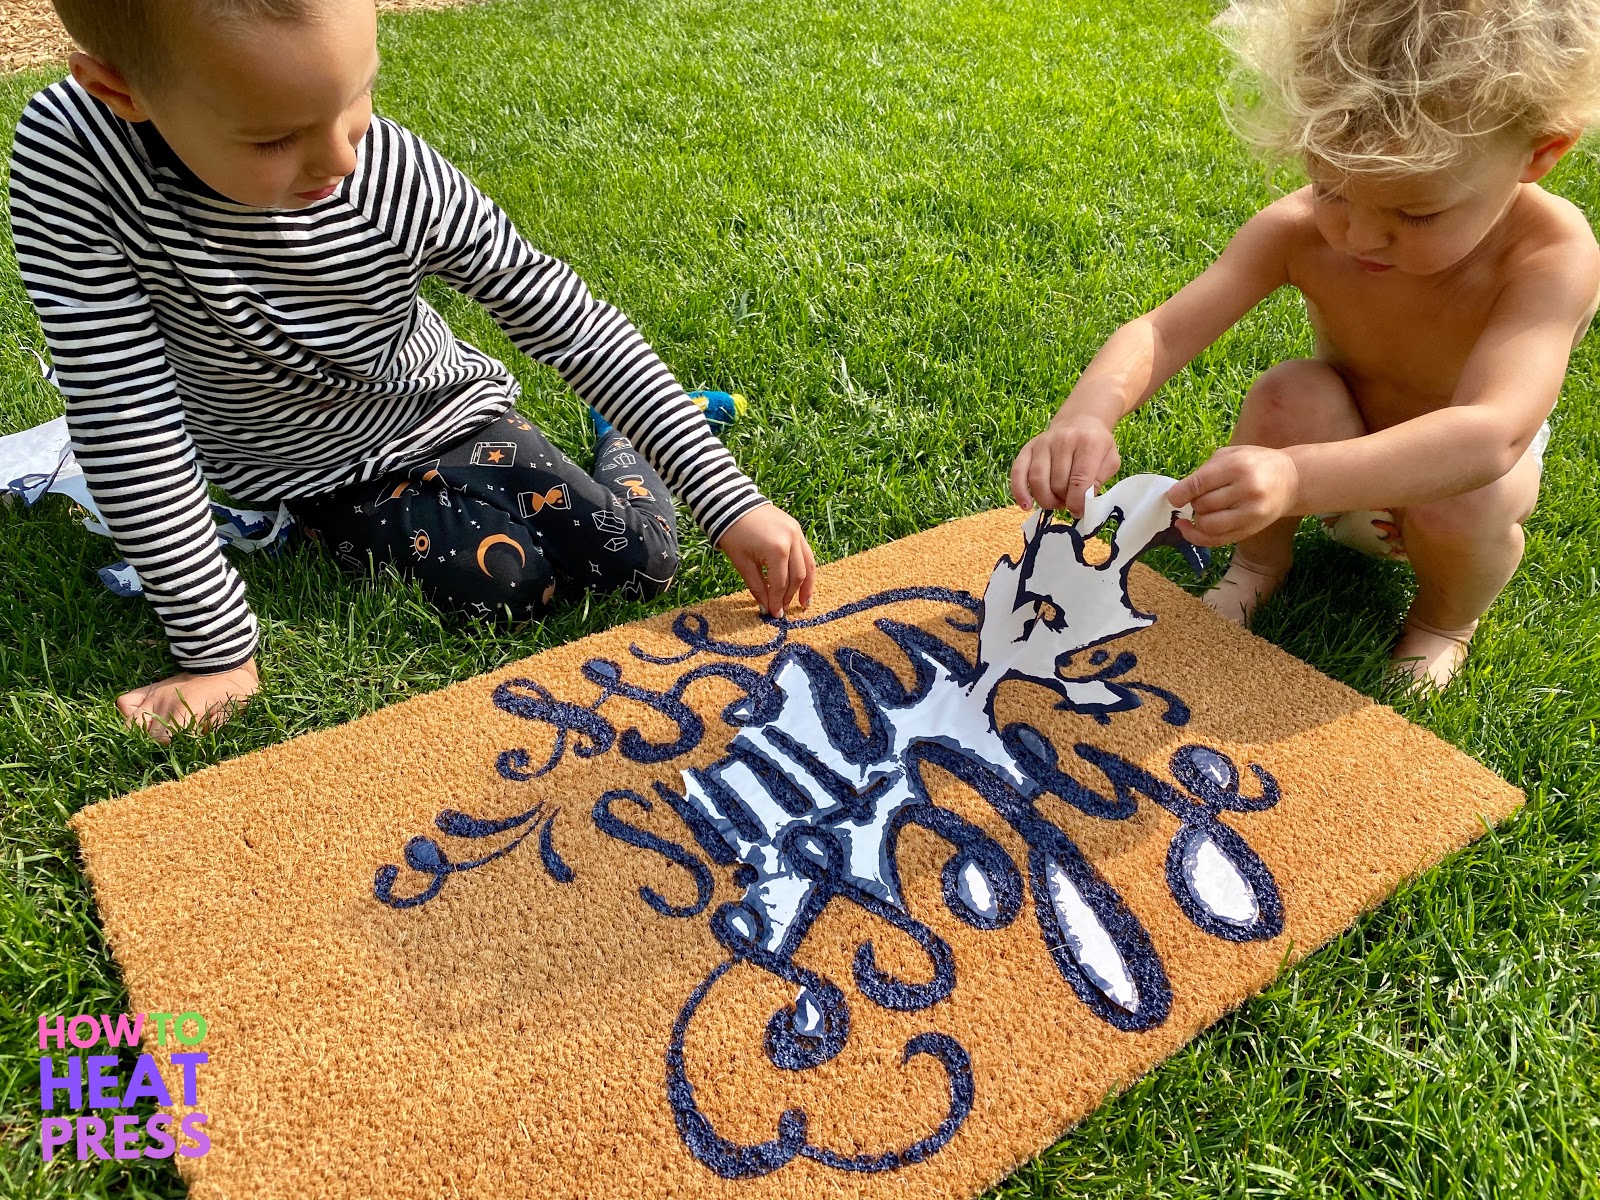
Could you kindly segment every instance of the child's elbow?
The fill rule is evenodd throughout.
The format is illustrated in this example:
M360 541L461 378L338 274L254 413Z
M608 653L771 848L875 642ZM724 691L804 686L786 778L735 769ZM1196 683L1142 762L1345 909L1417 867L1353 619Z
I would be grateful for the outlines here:
M1502 478L1514 469L1527 452L1538 431L1528 431L1522 422L1496 421L1486 433L1484 443L1487 449L1484 466L1484 486Z
M1519 446L1513 446L1508 448L1502 448L1496 457L1491 482L1502 478L1511 472L1521 459L1525 449Z

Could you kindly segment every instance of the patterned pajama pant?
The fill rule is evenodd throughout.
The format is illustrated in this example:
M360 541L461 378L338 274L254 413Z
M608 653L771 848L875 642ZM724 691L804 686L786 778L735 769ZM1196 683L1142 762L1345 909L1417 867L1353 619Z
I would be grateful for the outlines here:
M370 482L345 487L326 495L288 502L299 527L350 569L361 572L393 563L439 607L487 619L507 614L517 619L542 616L560 595L589 588L650 597L669 586L678 564L675 513L667 487L628 441L614 431L601 439L592 476L546 440L536 428L512 411L441 451L436 458Z

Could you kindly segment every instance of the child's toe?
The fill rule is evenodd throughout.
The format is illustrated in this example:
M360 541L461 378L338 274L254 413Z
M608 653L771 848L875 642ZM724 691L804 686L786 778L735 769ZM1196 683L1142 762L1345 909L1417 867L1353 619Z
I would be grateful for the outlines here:
M1248 625L1258 606L1273 595L1281 584L1287 571L1274 572L1260 569L1241 561L1237 552L1222 580L1202 596L1202 600L1222 617L1241 625Z
M1445 631L1408 621L1391 654L1391 670L1406 691L1416 693L1432 691L1441 692L1448 687L1467 659L1473 630Z

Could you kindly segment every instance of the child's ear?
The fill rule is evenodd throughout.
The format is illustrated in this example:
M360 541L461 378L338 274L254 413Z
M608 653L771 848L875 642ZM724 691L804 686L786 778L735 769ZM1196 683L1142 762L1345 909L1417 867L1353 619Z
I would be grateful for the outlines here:
M1535 141L1529 160L1519 180L1523 183L1535 183L1544 177L1576 143L1581 135L1581 131L1570 131L1565 133L1544 136Z
M148 121L149 115L135 96L121 73L108 64L82 51L69 55L69 68L73 77L84 90L107 105L118 117L131 122Z

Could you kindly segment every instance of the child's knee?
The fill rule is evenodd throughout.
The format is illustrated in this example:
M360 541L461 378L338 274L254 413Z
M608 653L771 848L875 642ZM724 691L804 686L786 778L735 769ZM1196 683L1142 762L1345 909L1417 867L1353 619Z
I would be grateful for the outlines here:
M1483 538L1485 531L1482 524L1472 520L1473 505L1453 503L1461 497L1415 505L1405 510L1401 522L1404 539L1410 544L1425 543L1433 546L1456 547Z
M1520 551L1523 535L1521 525L1531 514L1537 502L1541 481L1541 464L1535 455L1525 454L1508 473L1488 485L1463 494L1409 507L1399 515L1406 543L1425 542L1448 548L1465 548L1487 543L1515 542Z
M678 573L678 538L651 530L641 539L643 552L632 558L625 568L630 571L629 578L613 577L610 582L625 595L635 595L643 600L653 600L671 587Z
M1339 440L1360 436L1366 430L1347 386L1334 368L1319 360L1302 359L1280 362L1259 376L1244 399L1236 441L1242 434L1249 444L1278 445Z
M541 555L531 560L519 578L497 578L491 590L496 611L510 615L514 619L536 618L545 615L553 606L558 588L557 581L547 561Z
M416 571L430 601L441 609L484 620L504 618L519 620L541 617L549 611L555 599L558 584L553 571L540 549L520 546L510 536L492 534L480 540L473 554L451 556L445 569Z
M653 599L665 593L674 580L680 565L680 557L675 539L668 538L651 547L646 566L635 571L634 582L640 591L642 598Z
M1527 515L1523 506L1515 502L1508 490L1492 485L1472 492L1431 502L1411 506L1405 510L1401 523L1406 543L1425 542L1437 547L1464 548L1487 542L1500 542L1521 537L1521 520Z

